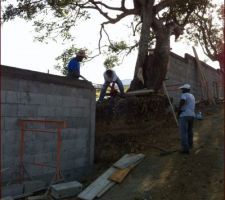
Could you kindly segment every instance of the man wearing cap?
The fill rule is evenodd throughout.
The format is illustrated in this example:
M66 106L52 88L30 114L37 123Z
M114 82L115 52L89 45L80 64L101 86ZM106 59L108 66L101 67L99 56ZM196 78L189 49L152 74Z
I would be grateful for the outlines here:
M78 79L79 77L83 77L80 74L80 62L82 62L84 58L87 58L84 50L80 50L76 53L76 57L72 58L69 62L67 68L68 72L67 77L73 79Z
M179 126L181 138L181 146L182 148L181 153L188 154L189 154L189 150L192 148L193 144L193 126L195 114L195 97L190 92L190 88L192 87L188 84L185 84L180 87L179 87L182 91L181 97L179 105L178 115L179 119Z

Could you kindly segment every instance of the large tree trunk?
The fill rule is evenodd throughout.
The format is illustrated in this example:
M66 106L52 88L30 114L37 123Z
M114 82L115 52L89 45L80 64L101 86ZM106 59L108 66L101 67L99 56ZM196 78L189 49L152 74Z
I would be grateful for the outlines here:
M156 92L161 88L162 84L165 79L169 62L170 52L170 44L171 26L164 25L159 21L154 21L153 28L156 35L156 44L155 48L154 53L153 55L149 55L146 64L144 72L145 74L145 86L148 88L154 89L155 93Z
M142 17L141 15L142 21L142 26L139 43L139 48L137 60L136 62L134 76L129 89L130 91L140 89L144 87L144 85L138 76L138 73L143 71L143 67L146 60L146 56L148 55L148 47L149 41L150 29L152 22L153 7L154 1L143 1L139 0L139 5L141 5L141 9Z
M155 52L150 52L150 54L143 54L142 59L143 63L141 63L142 65L137 68L137 64L136 63L135 74L134 79L131 84L131 89L140 89L144 87L149 89L153 89L157 93L160 89L162 86L162 84L165 79L169 62L170 54L170 38L171 34L175 34L175 35L177 39L182 32L182 31L181 27L180 27L174 23L169 23L164 25L161 21L155 18L153 24L152 22L152 27L154 32L156 36L156 45L154 51ZM141 83L138 78L136 74L137 74L140 67L142 67L143 71L144 84ZM141 49L140 47L139 52L139 54Z

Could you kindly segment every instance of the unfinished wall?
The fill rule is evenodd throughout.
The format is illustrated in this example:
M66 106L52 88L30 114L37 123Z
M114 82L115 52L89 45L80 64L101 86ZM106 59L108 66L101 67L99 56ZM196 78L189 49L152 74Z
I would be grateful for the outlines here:
M93 164L95 123L95 91L90 82L78 80L68 80L64 77L52 75L5 66L1 66L2 70L1 83L1 122L2 156L3 184L12 183L17 183L19 176L19 159L20 137L20 130L18 122L21 119L34 119L57 120L62 120L66 122L67 126L62 132L61 165L62 176L68 180L72 180L82 178L90 169ZM25 135L24 167L26 168L25 178L28 179L28 175L34 180L43 180L47 183L54 177L55 169L41 166L37 166L26 164L26 162L37 162L55 166L57 145L57 138L55 133L42 133L27 131ZM3 195L9 195L8 193L19 193L20 189L17 188L13 191L9 192L9 189L3 187ZM31 126L34 128L49 129L54 127L47 127L44 125L38 125L39 127Z
M168 69L167 77L168 79L166 82L167 87L169 91L170 96L172 96L174 100L174 103L177 104L179 100L180 96L180 92L177 88L181 85L187 83L188 83L192 86L191 92L195 95L196 99L196 100L200 100L202 97L205 98L203 93L202 92L200 80L199 73L196 62L194 57L190 56L189 54L185 54L185 58L178 56L178 55L171 52L170 63ZM216 98L223 97L222 82L222 77L219 71L206 64L203 62L201 62L202 70L206 77L208 86L208 91L212 94L210 95Z

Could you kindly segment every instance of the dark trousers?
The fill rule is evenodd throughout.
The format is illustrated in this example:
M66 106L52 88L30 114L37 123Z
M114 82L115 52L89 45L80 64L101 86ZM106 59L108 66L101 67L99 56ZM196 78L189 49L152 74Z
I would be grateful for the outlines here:
M78 72L74 71L68 71L67 77L70 79L78 79L80 75L79 74Z
M191 149L193 145L193 131L194 117L188 116L184 116L179 118L179 125L181 140L181 146L183 151L189 151L190 147Z

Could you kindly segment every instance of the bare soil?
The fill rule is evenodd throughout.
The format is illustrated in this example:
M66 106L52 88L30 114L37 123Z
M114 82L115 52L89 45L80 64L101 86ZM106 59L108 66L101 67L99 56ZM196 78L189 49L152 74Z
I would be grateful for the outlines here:
M215 106L203 106L199 108L203 113L204 119L195 121L194 134L194 146L189 156L178 153L180 146L180 142L178 129L171 114L168 113L166 107L164 108L165 112L160 112L162 116L144 118L144 114L138 118L138 114L134 119L129 118L124 119L120 117L112 118L97 118L96 127L96 151L95 162L96 172L91 181L112 165L117 160L126 153L144 153L146 157L126 178L121 184L117 184L106 193L100 200L224 200L224 113L223 105ZM165 155L164 150L171 153Z

